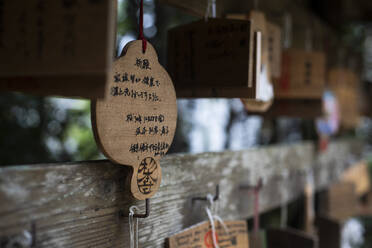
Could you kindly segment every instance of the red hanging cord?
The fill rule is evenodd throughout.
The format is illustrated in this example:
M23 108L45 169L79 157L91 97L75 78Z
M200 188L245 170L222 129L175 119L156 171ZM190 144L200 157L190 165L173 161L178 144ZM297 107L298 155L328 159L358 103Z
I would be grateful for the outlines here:
M259 190L260 189L256 188L254 190L254 233L258 233L259 229Z
M138 40L142 40L143 52L144 53L146 52L147 42L144 36L143 31L143 0L140 0L140 8L139 25L139 33Z
M259 230L260 223L259 218L260 213L259 212L259 195L262 185L262 180L260 177L258 184L253 188L254 198L254 233L257 234Z

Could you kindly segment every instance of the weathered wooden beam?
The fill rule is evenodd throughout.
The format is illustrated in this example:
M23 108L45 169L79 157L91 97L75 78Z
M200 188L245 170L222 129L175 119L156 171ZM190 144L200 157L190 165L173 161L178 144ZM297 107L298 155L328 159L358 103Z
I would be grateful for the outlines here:
M215 184L220 184L220 215L226 219L249 218L253 212L253 197L249 192L239 189L240 184L255 184L260 176L265 184L261 192L260 207L262 212L279 206L284 201L290 201L301 195L309 172L314 175L314 185L316 189L325 187L339 178L343 170L348 167L351 159L360 156L361 144L354 141L338 141L330 144L327 152L317 155L313 143L307 143L285 146L276 146L240 151L230 151L219 153L206 153L195 155L180 154L167 156L162 160L163 180L159 191L151 200L151 214L147 219L139 219L140 247L163 247L165 238L188 226L206 219L203 201L192 204L191 197L196 196L204 196L208 193L214 193ZM115 165L107 161L92 161L86 162L0 167L0 246L20 236L27 236L24 231L35 237L35 247L129 247L128 208L132 205L139 205L144 212L144 202L138 202L131 198L126 182L130 171L125 166ZM284 188L288 189L284 196Z

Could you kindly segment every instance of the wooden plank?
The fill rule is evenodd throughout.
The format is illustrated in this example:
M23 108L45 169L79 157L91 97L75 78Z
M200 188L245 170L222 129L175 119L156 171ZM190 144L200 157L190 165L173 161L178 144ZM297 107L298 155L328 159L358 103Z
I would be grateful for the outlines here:
M314 144L308 143L286 146L276 146L240 151L230 151L219 153L206 153L195 155L169 155L161 160L163 175L162 184L158 192L151 200L151 214L147 219L140 219L140 247L163 247L165 238L183 229L206 219L203 207L205 203L201 202L192 203L191 198L195 196L204 196L208 193L213 193L216 184L220 184L221 198L219 202L220 215L226 219L248 218L253 214L253 198L248 191L239 191L240 184L254 184L261 177L264 183L260 199L260 208L263 212L282 205L281 186L285 185L288 191L288 202L303 194L307 173L312 171L315 189L325 187L339 178L344 169L350 166L351 157L360 157L361 143L346 140L331 143L326 152L316 155ZM0 169L0 241L19 235L24 231L35 234L36 247L129 247L128 208L132 205L138 205L143 212L144 202L132 200L126 181L130 175L127 167L115 165L107 161L83 162L4 167Z

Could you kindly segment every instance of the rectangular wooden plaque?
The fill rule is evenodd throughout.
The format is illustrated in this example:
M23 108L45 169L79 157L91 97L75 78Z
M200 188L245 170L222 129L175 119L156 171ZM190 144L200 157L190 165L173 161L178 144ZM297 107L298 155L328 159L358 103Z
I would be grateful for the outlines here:
M114 27L115 22L114 1L92 0L63 0L57 1L35 0L21 1L1 0L0 8L0 91L18 91L46 95L73 96L90 98L103 97L108 68L110 68L113 54Z
M351 217L357 213L357 197L355 191L355 186L353 183L345 182L341 182L331 186L328 191L329 202L328 205L328 216L336 220L344 221Z
M246 20L234 20L214 18L206 21L202 20L172 29L168 34L168 70L175 84L178 97L234 97L255 98L256 94L256 87L252 80L253 74L253 40L254 36L251 27L251 22Z
M188 248L192 247L205 248L209 248L214 247L212 240L212 234L210 226L210 222L207 221L191 227L183 231L168 238L168 248ZM221 224L216 222L217 239L220 247L231 248L249 248L248 234L246 221L226 221L224 222L228 229L229 233L226 233L224 229Z
M339 182L332 185L325 191L319 193L319 200L318 211L320 215L325 216L341 223L354 215L358 214L358 199L355 190L355 185L350 182Z
M335 95L337 99L339 106L341 127L346 128L353 128L357 126L360 120L360 106L362 98L358 86L360 81L357 75L352 71L346 68L332 68L328 73L328 82L331 89Z
M318 52L309 52L304 50L294 49L288 49L282 52L282 66L280 79L274 81L275 93L275 98L304 99L320 99L322 98L326 77L326 59L324 53Z
M267 33L268 60L269 60L271 76L273 78L279 78L281 74L281 63L282 53L281 34L281 30L279 26L271 22L267 21L266 23Z

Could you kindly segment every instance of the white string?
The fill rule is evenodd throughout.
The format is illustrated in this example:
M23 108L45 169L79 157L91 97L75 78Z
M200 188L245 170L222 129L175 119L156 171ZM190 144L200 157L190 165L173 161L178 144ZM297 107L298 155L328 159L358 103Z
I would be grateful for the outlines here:
M287 226L288 218L288 192L287 185L289 174L287 170L285 169L283 169L281 174L282 174L283 181L282 185L280 189L281 197L281 205L280 222L280 226L281 228L285 228Z
M131 206L129 209L129 220L130 238L130 248L138 248L138 218L136 218L136 223L134 223L134 214L135 214L134 210L138 211L138 208L135 206Z
M285 204L282 204L281 208L280 221L280 226L281 228L285 228L287 224L288 215L288 211L287 204L283 203Z
M212 18L216 18L216 0L208 0L208 2L205 15L205 21L207 21L209 16L211 10L211 16Z
M210 207L206 206L205 209L211 225L212 235L212 239L214 248L219 248L217 238L216 240L216 235L215 220L221 224L225 231L227 235L229 235L229 231L226 225L223 221L221 217L220 217L216 214L217 208L217 204L214 203L213 196L210 194L207 195L207 200L209 201Z
M283 37L284 35L283 42L283 47L286 49L291 47L292 39L292 19L291 15L287 12L284 15L284 20Z
M207 214L211 225L212 235L213 244L214 248L219 248L218 243L216 239L216 233L214 221L214 218L212 214L210 209L207 207L205 207L206 211Z

